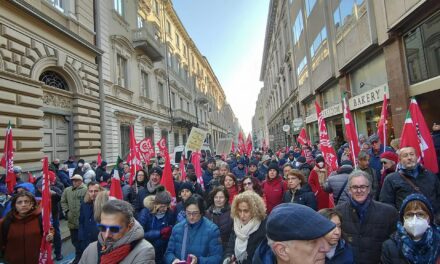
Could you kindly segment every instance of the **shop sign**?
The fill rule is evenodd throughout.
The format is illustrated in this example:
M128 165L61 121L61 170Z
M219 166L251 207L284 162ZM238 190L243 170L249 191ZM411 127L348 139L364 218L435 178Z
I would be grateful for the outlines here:
M296 118L292 121L292 125L294 128L298 128L302 127L303 123L303 119L301 118Z
M334 105L328 108L322 110L322 114L323 118L326 118L337 115L342 113L342 106L339 102L339 104Z
M349 102L350 110L352 110L360 108L377 103L381 102L383 101L384 93L386 93L388 99L389 97L388 91L388 87L385 83L384 85L379 86L359 95L353 97L349 99Z
M316 122L317 120L317 115L318 114L314 113L312 114L308 116L307 116L305 121L308 125L308 123Z
M288 132L290 131L290 126L286 124L287 125L283 125L282 130L283 128L283 131L287 133Z

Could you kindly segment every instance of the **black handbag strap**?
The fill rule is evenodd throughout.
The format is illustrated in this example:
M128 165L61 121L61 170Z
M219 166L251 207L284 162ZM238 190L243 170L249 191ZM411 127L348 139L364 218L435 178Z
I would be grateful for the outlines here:
M338 204L339 201L341 197L342 193L343 193L348 182L348 178L347 178L338 194L336 199L336 203L334 204Z

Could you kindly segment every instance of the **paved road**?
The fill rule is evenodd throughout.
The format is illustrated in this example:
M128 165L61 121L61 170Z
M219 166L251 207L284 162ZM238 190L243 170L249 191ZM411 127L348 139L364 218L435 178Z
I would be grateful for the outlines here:
M70 240L71 239L68 239L64 241L62 245L62 253L64 257L63 260L59 261L55 261L55 263L60 264L67 264L71 262L74 258L74 248ZM55 257L54 258L55 260Z

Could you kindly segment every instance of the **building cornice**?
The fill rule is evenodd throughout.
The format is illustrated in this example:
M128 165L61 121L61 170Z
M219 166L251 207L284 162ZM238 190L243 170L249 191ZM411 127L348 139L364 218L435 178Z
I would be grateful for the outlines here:
M267 21L266 27L265 40L263 52L263 56L262 60L260 76L260 81L263 81L266 69L266 64L272 38L274 24L276 16L276 11L279 0L271 0L269 6Z

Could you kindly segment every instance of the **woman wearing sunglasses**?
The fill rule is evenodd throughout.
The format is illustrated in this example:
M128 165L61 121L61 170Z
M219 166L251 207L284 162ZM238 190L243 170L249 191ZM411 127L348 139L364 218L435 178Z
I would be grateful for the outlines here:
M203 198L199 194L194 194L184 202L186 218L187 219L174 226L168 245L164 258L167 264L189 263L194 264L198 263L211 264L216 264L220 263L223 251L222 249L219 229L216 224L204 217L205 213L205 206Z
M0 221L0 248L3 253L4 259L6 263L17 264L29 264L38 263L40 251L40 247L43 231L42 233L41 210L37 205L34 195L26 191L22 191L14 195L11 201L11 211ZM46 237L46 241L52 241L53 237L53 230Z
M397 231L392 235L390 239L383 243L381 262L385 264L391 263L395 264L402 263L419 263L430 264L439 263L440 259L440 231L438 226L434 222L434 212L431 204L425 196L421 194L410 194L403 202L400 211L400 218L397 224Z
M138 219L144 230L144 238L154 245L155 251L156 263L159 264L163 263L163 256L165 252L171 232L176 220L176 215L170 208L171 198L170 194L165 189L162 185L156 188L156 195L148 196L144 199L144 204L145 208L140 211Z
M242 188L240 189L240 193L241 193L248 190L253 191L259 195L261 197L263 197L263 193L260 181L255 177L253 176L245 176L242 181Z

